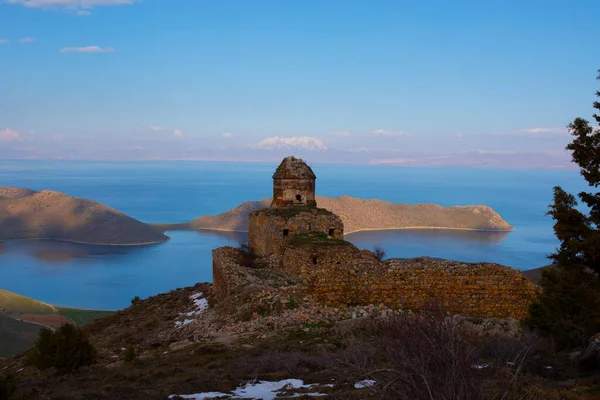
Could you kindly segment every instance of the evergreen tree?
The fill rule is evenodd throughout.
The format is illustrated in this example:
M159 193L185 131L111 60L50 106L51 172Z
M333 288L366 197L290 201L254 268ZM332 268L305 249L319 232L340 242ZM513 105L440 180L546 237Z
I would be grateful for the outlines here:
M93 364L96 360L96 351L93 345L89 341L82 329L74 325L66 324L54 331L47 328L42 328L39 332L38 337L33 347L27 353L26 361L30 364L35 366L41 370L52 368L56 368L57 372L64 374L75 372L81 367Z
M554 231L561 245L555 253L548 257L554 261L555 267L543 271L540 283L543 290L538 299L530 308L530 318L525 322L530 326L553 336L560 348L586 345L589 337L600 331L600 193L596 190L600 184L600 127L594 127L584 118L577 118L567 126L574 139L566 148L572 153L572 161L579 165L581 174L590 186L590 192L580 192L578 197L582 204L588 208L585 212L578 209L579 204L575 196L566 192L560 186L554 187L554 201L547 213L555 220ZM598 112L592 116L600 126L600 102L596 101L593 105ZM600 90L595 95L600 98Z

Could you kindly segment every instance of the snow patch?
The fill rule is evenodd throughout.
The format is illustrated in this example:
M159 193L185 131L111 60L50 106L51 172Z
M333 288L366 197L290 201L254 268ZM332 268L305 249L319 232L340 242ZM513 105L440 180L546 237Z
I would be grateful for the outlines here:
M209 304L202 292L199 292L188 297L193 301L194 305L194 309L186 313L180 313L180 315L184 315L187 317L192 317L197 316L203 313L209 306ZM190 323L194 320L186 318L182 321L175 321L175 327L181 327Z
M198 315L204 311L209 307L208 301L202 296L204 296L202 292L200 292L189 297L193 300L193 301L196 308L195 310L191 311L186 314L187 316Z
M259 381L255 383L248 383L239 387L230 393L212 392L208 392L186 395L179 395L182 399L199 400L212 399L222 397L227 397L231 399L252 399L273 400L278 396L280 391L305 388L309 388L316 385L304 384L303 380L295 379L287 379L276 382L264 381ZM286 397L291 397L310 396L314 397L325 396L323 393L305 393L301 394L296 394ZM172 395L168 398L173 398L177 395Z
M363 381L356 382L353 386L357 389L361 389L367 387L371 387L375 385L377 381L373 380L361 380Z
M194 320L188 319L186 319L182 321L177 321L175 322L175 326L178 327L184 326L192 322Z

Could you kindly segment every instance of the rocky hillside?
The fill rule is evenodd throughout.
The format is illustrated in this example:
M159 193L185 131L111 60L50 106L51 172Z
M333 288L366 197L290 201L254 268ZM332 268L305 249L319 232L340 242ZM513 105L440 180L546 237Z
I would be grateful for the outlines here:
M0 240L17 239L28 239L35 238L61 240L94 244L119 245L130 245L154 243L166 241L168 237L154 228L105 205L90 200L72 197L62 193L46 190L35 192L28 189L20 189L0 187Z
M513 229L499 214L489 207L480 205L476 206L461 206L445 207L434 204L408 204L392 203L380 200L368 200L345 196L333 198L317 196L318 207L324 208L340 216L344 224L345 233L349 233L363 230L375 230L413 228L445 228L506 231ZM247 231L249 213L262 208L269 207L271 199L266 198L260 201L252 201L246 202L224 213L214 216L203 216L187 224L180 224L177 228L200 229L213 229L239 231Z
M16 398L29 399L97 400L206 399L287 399L291 398L364 399L392 399L410 389L411 399L430 399L429 392L448 394L453 387L462 392L445 398L503 399L597 399L580 396L588 391L597 393L597 373L585 375L573 370L570 355L549 353L550 347L531 334L521 336L518 322L510 319L488 319L451 316L434 311L416 315L375 305L330 307L318 304L291 272L262 266L247 268L248 285L224 298L218 299L211 284L200 284L132 302L130 307L94 321L82 328L98 353L97 362L73 374L59 375L52 369L41 371L26 363L23 355L0 360L0 384L3 376L14 377ZM409 386L412 376L421 376L426 385ZM470 389L469 396L463 394L464 388Z
M24 188L2 187L0 187L0 198L18 198L30 196L36 193L36 192L30 189Z

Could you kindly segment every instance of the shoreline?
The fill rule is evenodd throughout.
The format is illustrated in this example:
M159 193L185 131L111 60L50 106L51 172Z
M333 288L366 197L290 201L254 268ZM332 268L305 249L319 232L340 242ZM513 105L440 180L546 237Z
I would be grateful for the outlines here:
M399 230L436 230L434 229L443 230L454 230L469 231L492 232L510 232L515 230L515 228L509 229L494 229L472 228L443 227L419 226L410 226L408 227L377 228L367 228L344 232L344 236L354 233L366 231L376 231ZM238 230L218 228L198 228L186 227L188 228L170 229L166 229L165 232L169 231L186 230L198 230L219 231L226 232L247 233L247 230Z
M368 228L358 229L346 232L344 232L344 236L359 232L376 231L407 230L453 230L466 231L489 232L511 232L516 228L508 229L463 228L439 226L406 226L404 227ZM132 247L137 246L145 246L164 243L170 241L171 237L167 237L165 240L125 244L112 243L100 243L53 238L10 238L0 239L0 243L6 241L51 241L85 245L96 246ZM161 232L176 231L200 231L204 230L209 231L241 233L248 233L248 230L241 230L217 228L199 228L186 226L188 223L172 224L160 224L150 223L151 226L158 228L162 225L166 228Z
M420 230L418 229L427 230L433 230L437 229L442 230L456 230L469 231L492 232L510 232L515 230L515 228L509 229L495 229L473 228L468 228L446 227L420 226L411 226L407 227L403 227L399 228L394 227L390 228L366 228L345 232L344 235L349 234L366 231L376 231L399 230Z
M172 239L168 236L167 239L159 241L145 242L129 244L113 244L97 243L81 241L77 241L65 239L47 238L12 238L0 239L0 243L6 241L31 241L35 240L42 241L51 241L69 243L76 244L80 244L94 246L111 246L124 247L143 246L164 243Z

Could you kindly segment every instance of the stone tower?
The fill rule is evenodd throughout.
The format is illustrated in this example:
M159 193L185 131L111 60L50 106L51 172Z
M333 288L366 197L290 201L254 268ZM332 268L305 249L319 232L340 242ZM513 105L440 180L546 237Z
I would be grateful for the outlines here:
M303 160L291 156L284 159L276 170L273 176L273 199L270 207L254 211L248 215L248 248L251 253L258 256L267 256L275 254L283 255L284 251L290 244L302 239L303 235L309 235L305 239L310 240L312 236L326 242L332 239L342 240L344 236L344 229L342 219L328 210L316 208L315 191L315 183L316 177L313 171Z
M312 170L303 160L290 156L283 159L273 176L273 197L271 207L316 206L315 193L315 184L316 176Z

